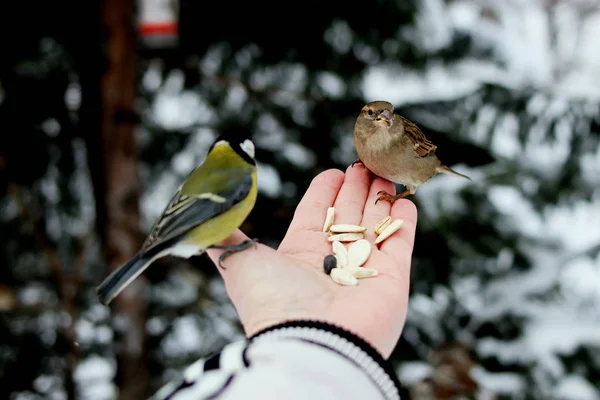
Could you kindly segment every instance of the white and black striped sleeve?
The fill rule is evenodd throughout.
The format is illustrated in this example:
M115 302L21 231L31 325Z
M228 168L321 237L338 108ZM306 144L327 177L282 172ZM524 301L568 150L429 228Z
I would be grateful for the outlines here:
M260 332L249 339L227 345L218 353L209 358L200 360L188 367L181 378L166 385L153 396L150 400L182 400L287 399L291 400L302 399L366 399L375 400L400 399L400 385L389 363L382 358L380 354L362 339L343 329L326 323L310 321L295 321L274 326Z

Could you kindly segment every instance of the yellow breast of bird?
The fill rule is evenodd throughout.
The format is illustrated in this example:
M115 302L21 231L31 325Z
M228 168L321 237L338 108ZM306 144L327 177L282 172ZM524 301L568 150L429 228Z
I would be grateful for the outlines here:
M232 234L246 219L252 210L256 201L258 189L257 188L257 181L256 170L252 174L252 179L253 183L250 191L246 197L227 211L207 221L191 231L189 234L190 241L199 244L205 248L221 242Z

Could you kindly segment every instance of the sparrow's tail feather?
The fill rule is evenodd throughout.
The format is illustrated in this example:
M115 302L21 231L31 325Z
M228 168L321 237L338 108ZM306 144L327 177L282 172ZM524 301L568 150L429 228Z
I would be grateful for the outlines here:
M440 165L436 170L437 173L445 173L461 177L465 178L471 181L473 180L469 177L465 175L459 173L455 171L449 167L445 165Z
M124 289L150 265L155 259L163 255L161 254L146 254L142 256L138 253L134 257L114 271L96 288L96 291L99 299L102 304L107 305Z

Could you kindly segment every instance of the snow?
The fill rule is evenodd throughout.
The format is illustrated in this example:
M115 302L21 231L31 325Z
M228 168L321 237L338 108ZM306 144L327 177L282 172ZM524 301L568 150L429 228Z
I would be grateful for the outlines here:
M316 162L316 158L313 152L305 147L297 143L293 142L289 142L284 145L282 152L284 158L285 158L297 168L302 169L308 169L313 168Z
M282 182L280 176L278 172L272 165L256 162L257 166L258 188L260 193L268 197L275 198L279 197L282 189Z
M164 338L161 346L164 353L171 357L186 357L193 354L197 354L204 347L204 338L198 324L198 316L186 315L175 319L172 323L172 329Z
M199 163L197 161L197 154L185 150L176 154L171 160L171 164L173 171L179 175L186 175L190 173Z
M24 287L17 292L18 303L24 306L30 306L32 307L37 305L44 304L48 305L56 303L56 294L51 290L47 287L38 283L39 282L31 281Z
M84 140L76 137L72 142L74 160L76 168L73 174L73 178L69 183L69 189L74 198L79 199L78 210L77 215L73 216L69 215L63 215L63 230L66 230L73 235L79 237L83 237L93 231L96 217L96 203L89 170L87 149Z
M148 333L153 336L157 336L163 333L167 329L169 322L166 317L159 316L155 316L148 319L146 326Z
M532 128L525 147L524 155L520 160L523 167L551 177L557 176L562 170L564 164L571 152L570 137L571 130L567 133L559 128L564 127L565 122L559 122L557 129L558 138L549 141L548 138L536 137L536 133L542 134L547 131L546 126L540 126L539 129Z
M148 189L148 193L142 196L140 208L141 207L144 229L148 233L152 226L158 219L181 183L183 183L183 179L171 173L164 173L153 183L152 187Z
M437 177L418 189L421 222L435 226L440 216L463 212L469 208L455 193L468 185L486 184L486 197L492 209L500 214L498 221L483 214L472 217L487 220L509 234L522 238L514 249L503 249L494 257L460 261L467 267L483 268L495 277L485 283L479 275L454 273L450 288L434 288L432 297L414 293L411 300L405 339L417 346L422 339L412 325L435 341L444 341L444 335L439 322L454 301L466 309L472 318L469 327L453 332L458 337L472 338L473 330L485 323L496 323L509 316L523 319L521 335L512 340L491 338L473 339L472 346L480 356L496 358L503 363L530 366L535 385L543 394L558 393L558 398L598 399L598 391L582 376L575 375L561 359L581 348L597 348L600 344L600 294L600 258L597 254L600 235L600 190L596 190L591 198L543 205L540 211L532 201L544 179L553 180L562 173L575 135L588 135L587 124L598 115L600 53L596 49L600 10L595 8L582 15L576 3L562 2L554 16L549 16L542 1L496 2L456 1L446 6L432 0L423 3L423 8L434 7L435 12L421 14L418 26L424 36L424 27L437 25L422 19L435 19L440 10L452 16L437 16L445 21L421 42L432 50L443 43L447 19L451 20L455 29L470 32L481 49L490 46L500 61L465 59L448 66L432 61L424 72L407 71L397 66L371 67L365 75L363 94L366 100L385 99L397 105L465 97L465 108L476 112L476 121L464 135L470 141L489 148L499 161L489 166L475 170L457 168L473 178L473 184L450 177ZM514 113L482 102L478 96L467 97L488 81L515 91L526 89L537 91L526 104L528 115L535 121L523 146L519 138L519 121ZM489 372L477 367L473 372L484 391L517 395L527 388L525 378L518 374ZM600 173L600 149L580 156L583 180L598 187ZM513 161L520 170L515 182L503 183L495 177L502 176ZM523 271L515 268L515 249L530 258L531 268ZM551 30L556 30L556 40L551 40ZM436 115L426 116L436 123ZM554 136L548 139L549 128Z
M240 110L248 100L248 94L246 90L243 86L239 85L234 85L229 88L226 95L224 107L225 107L233 112L236 112Z
M336 99L341 97L345 93L346 89L346 85L342 79L337 75L331 72L324 71L317 74L316 80L319 87L328 97Z
M485 48L490 47L497 60L485 60L468 56L448 66L432 60L423 72L411 71L398 66L373 66L368 69L362 83L363 97L368 101L380 99L388 100L396 105L416 103L429 100L446 100L459 98L475 91L485 83L494 83L510 88L532 87L549 92L558 97L573 99L587 98L600 99L600 54L597 50L597 38L600 34L600 8L592 8L584 14L580 11L582 6L575 2L559 2L555 18L548 15L547 2L540 0L517 0L509 2L469 1L454 1L448 4L441 0L428 0L420 3L416 27L403 31L403 35L418 44L425 50L433 51L447 45L453 30L471 34L477 47ZM347 49L347 42L351 41L352 34L348 27L340 23L331 28L328 39L340 53ZM556 43L551 41L553 35L558 38Z
M527 236L538 235L543 231L543 225L542 216L537 213L524 195L515 186L501 185L496 185L489 188L487 194L488 200L495 208L499 212L505 216L505 224L510 224L511 228L518 225L521 233Z
M483 390L498 394L511 394L515 395L523 392L526 384L525 380L517 374L513 373L492 373L476 365L470 372L480 385Z
M41 127L42 130L50 137L55 137L59 134L61 129L60 125L57 120L53 118L49 118L42 122Z
M564 266L559 273L558 279L561 283L565 297L569 302L574 303L577 308L581 309L589 305L594 306L600 304L600 293L598 289L600 286L600 255L593 259L586 257L581 257L573 259Z
M287 141L284 128L271 113L262 113L258 118L256 124L256 130L253 139L257 147L260 147L264 149L273 151L280 150Z
M90 321L83 319L79 319L75 325L75 330L77 337L77 342L86 344L92 342L95 335L95 325Z
M561 241L565 252L574 253L583 251L599 243L600 243L600 208L600 198L596 198L590 202L584 201L578 201L568 206L548 207L544 214L545 222L545 236Z
M397 371L398 376L400 381L405 385L412 385L423 380L431 375L433 371L431 366L425 362L406 362L401 364Z
M442 49L449 45L452 37L452 29L451 20L447 17L448 11L444 2L436 0L424 0L419 3L419 11L417 14L416 25L404 31L404 39L418 44L421 49L428 51L434 51ZM422 32L428 32L428 35L422 35Z
M101 345L107 345L111 343L114 337L113 329L103 321L108 319L108 315L104 315L105 313L94 311L94 306L92 309L88 310L75 321L74 328L76 336L75 340L78 344L89 346L98 344ZM103 315L103 318L101 319L93 317L95 313L98 316Z
M205 125L212 121L216 116L214 111L202 98L198 92L192 90L184 89L185 78L183 72L179 70L171 70L163 83L159 88L154 89L154 86L158 85L157 77L151 74L157 74L158 72L148 72L142 80L142 84L148 86L146 89L156 90L150 110L148 114L149 119L164 129L179 130L184 130L196 125Z
M361 61L366 64L375 65L380 62L380 56L378 50L372 46L359 42L353 45L353 53L357 60Z
M40 188L45 201L49 203L54 204L58 203L61 198L60 194L60 190L58 186L58 180L59 172L57 168L54 164L49 165L45 175L40 183L41 187Z
M96 323L106 321L110 316L109 308L99 304L93 304L90 308L86 309L85 313L85 317L91 321Z
M600 145L594 153L583 154L580 159L580 165L582 172L582 176L583 180L587 182L591 187L600 188Z
M286 96L284 92L280 92L281 94L275 96L274 103L282 103L282 105L287 105L290 109L292 118L295 124L302 126L309 127L313 125L312 116L310 113L312 110L311 104L308 101L296 99L292 101L288 101L293 96ZM281 101L284 97L286 101Z
M197 287L189 282L182 274L172 273L168 275L168 279L153 287L153 295L160 304L164 304L174 308L188 305L194 302L197 297Z
M557 87L558 91L563 90L577 97L593 97L597 99L600 95L600 77L598 73L600 70L600 55L598 51L598 44L597 39L600 35L600 10L596 10L575 21L564 21L564 25L571 26L580 24L578 37L573 40L572 50L569 52L572 64L568 73ZM568 43L565 46L568 52ZM563 9L568 7L564 4Z
M185 359L203 356L229 341L243 338L243 334L238 329L237 314L228 296L223 281L219 276L202 283L207 292L199 302L202 314L195 313L179 316L173 321L160 316L153 317L148 321L147 328L149 333L153 335L160 335L165 334L161 344L160 351L165 358Z
M466 212L469 207L465 200L455 194L462 189L471 185L475 185L479 182L484 182L484 175L479 171L471 169L463 165L458 164L452 166L456 171L465 174L473 179L472 182L466 179L444 174L438 175L428 181L427 184L419 186L417 190L419 197L419 205L425 212L419 214L419 223L435 222L442 215L462 214Z
M600 241L600 231L596 228L600 223L600 199L595 199L590 202L584 201L577 201L569 205L561 206L548 206L541 214L534 210L533 206L525 196L516 188L512 186L496 185L489 188L488 198L498 211L504 214L507 218L507 222L511 222L521 233L527 236L535 236L548 241L552 240L560 242L564 252L575 252L582 251L592 246Z
M596 400L600 399L600 396L592 384L582 377L577 375L569 375L560 380L562 381L556 387L556 399L561 400Z
M68 109L72 111L78 110L81 104L82 95L80 83L76 82L71 82L68 86L65 92L65 103Z
M425 67L423 72L410 70L399 66L375 66L368 69L361 84L364 98L368 101L385 100L390 102L397 106L404 104L417 103L429 100L449 100L459 98L475 91L480 85L467 74L463 75L456 69L436 62L432 62Z
M284 64L278 67L273 71L275 76L279 79L278 85L280 89L294 93L303 93L308 82L308 70L306 66L302 64L297 63L295 64Z
M198 94L192 91L184 91L180 92L170 88L166 84L167 89L158 92L154 98L152 109L152 117L156 123L166 129L178 130L179 129L185 129L196 124L206 124L212 120L215 116L212 110L201 98ZM178 82L171 83L174 87Z
M260 91L266 90L271 86L277 86L277 92L292 94L298 94L303 92L308 82L308 72L306 66L296 63L283 63L272 66L266 66L253 70L250 76L249 82L252 89ZM288 100L297 100L297 96L288 97Z
M331 148L330 154L331 160L339 164L347 165L354 161L357 157L357 154L355 149L352 135L348 134L348 132L352 132L354 122L353 120L352 125L348 124L344 124L335 128L333 133L335 140L335 146Z
M344 54L350 50L353 43L353 38L354 34L349 26L346 21L338 20L333 22L331 27L326 31L324 35L324 39L337 53Z
M261 55L261 50L255 43L250 43L241 49L236 52L235 57L237 63L240 68L245 69L250 67L255 58Z
M202 73L208 76L216 74L220 68L223 60L226 56L229 51L228 45L224 43L219 43L209 48L205 55L200 62L200 69Z
M522 147L518 137L518 121L516 116L512 113L508 113L503 116L501 121L498 124L493 136L492 135L491 151L496 155L507 158L512 158L514 155L522 152Z
M113 341L114 333L111 327L104 325L106 326L100 326L96 328L95 335L95 339L98 344L103 345L107 345L111 343Z
M407 327L413 324L426 333L433 341L440 342L443 340L443 333L439 325L439 321L447 311L446 311L451 299L451 292L446 288L440 287L436 287L431 298L419 293L412 294L409 305L409 310L407 318ZM421 338L413 334L413 339L420 342ZM418 347L422 347L419 343L412 341L413 346ZM404 338L410 341L405 331Z
M548 362L560 354L570 354L580 346L591 346L596 347L600 345L600 337L598 333L599 322L592 314L588 315L573 314L574 308L568 306L539 304L535 306L530 302L521 307L521 314L526 314L532 321L526 325L524 334L515 340L510 341L487 338L480 339L477 345L479 353L484 356L495 355L502 363L520 362L518 363Z
M152 60L149 64L144 74L141 78L141 82L142 86L146 91L150 92L154 92L159 89L162 83L162 74L161 63L156 60Z
M116 367L114 363L103 357L92 355L82 360L77 366L74 372L74 378L79 394L79 398L83 399L106 400L114 399L117 394L117 386L111 382L116 374Z

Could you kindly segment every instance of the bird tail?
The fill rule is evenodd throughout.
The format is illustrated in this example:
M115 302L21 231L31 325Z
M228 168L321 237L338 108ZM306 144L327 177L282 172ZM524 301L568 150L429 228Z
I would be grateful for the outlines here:
M154 261L159 255L152 256L147 254L142 256L138 253L132 258L109 275L101 284L97 286L96 291L99 299L102 304L107 305Z
M461 177L465 178L471 181L473 180L469 177L465 175L459 173L455 171L449 167L445 165L440 165L436 170L437 173L445 173Z

